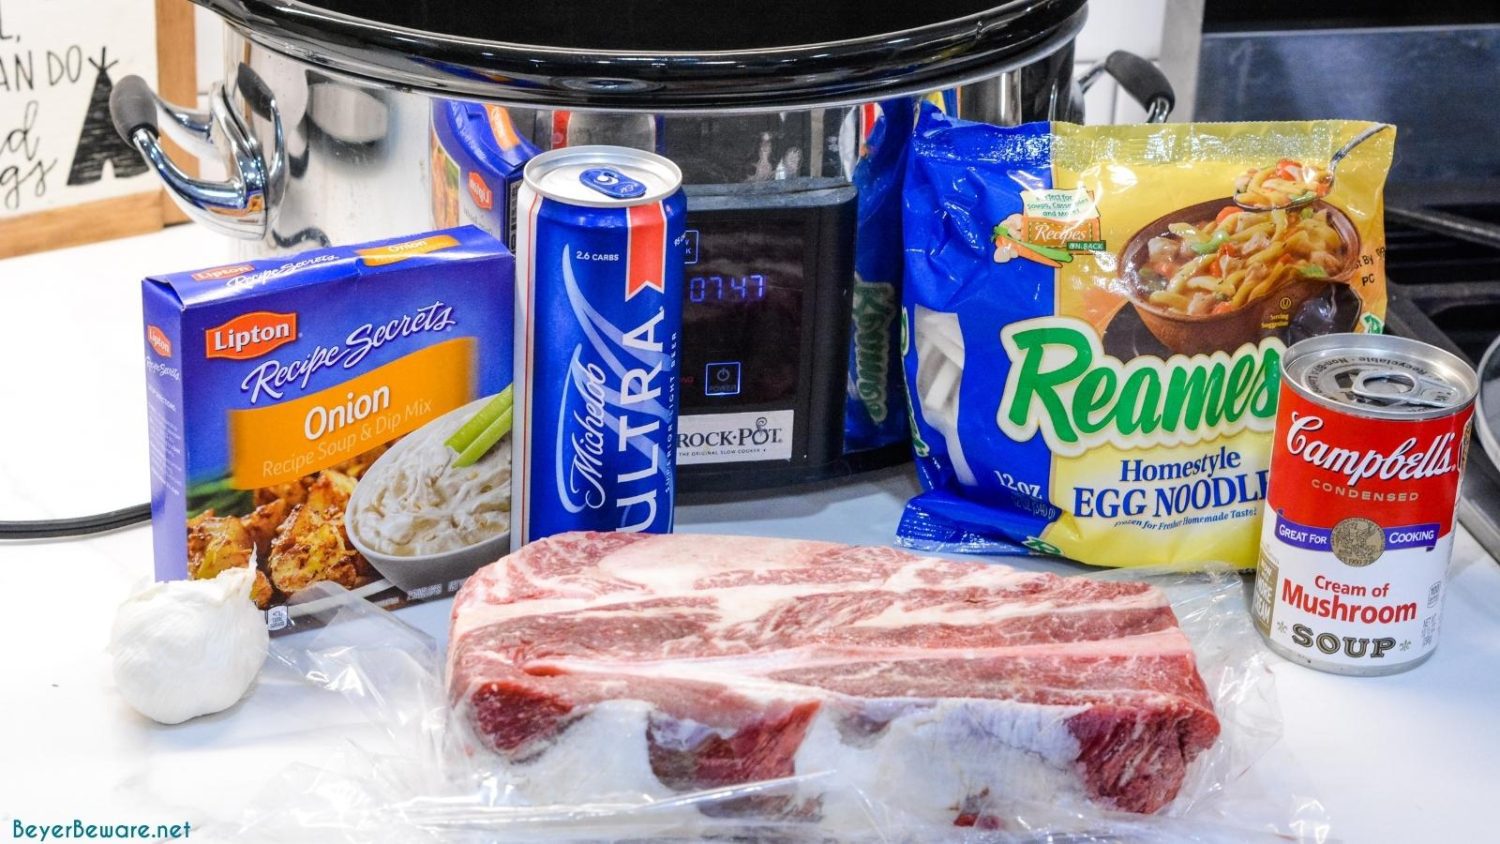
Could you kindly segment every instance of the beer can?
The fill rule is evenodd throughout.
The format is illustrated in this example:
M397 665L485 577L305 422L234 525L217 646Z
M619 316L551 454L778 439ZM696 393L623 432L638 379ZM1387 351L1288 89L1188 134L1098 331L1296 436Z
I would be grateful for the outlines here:
M541 153L526 165L518 202L514 440L518 452L512 479L512 547L568 530L669 532L672 528L682 302L685 200L678 166L654 153L614 146L578 146Z
M1427 659L1436 647L1460 486L1477 387L1475 371L1460 357L1419 341L1386 335L1334 333L1293 344L1284 358L1252 610L1255 623L1274 651L1305 666L1341 674L1380 675L1409 669Z

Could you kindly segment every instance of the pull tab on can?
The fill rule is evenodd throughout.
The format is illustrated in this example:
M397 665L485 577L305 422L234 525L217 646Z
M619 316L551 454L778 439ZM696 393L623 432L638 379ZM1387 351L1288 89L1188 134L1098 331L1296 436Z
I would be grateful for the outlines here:
M630 178L618 170L607 167L597 167L583 170L579 177L581 183L595 191L611 198L628 199L644 195L647 191L647 186L643 183Z
M1416 420L1444 417L1474 400L1477 381L1472 369L1455 355L1406 338L1367 334L1332 334L1303 340L1295 345L1297 355L1290 348L1282 360L1282 377L1320 403L1346 413L1351 410L1377 418Z
M1355 396L1377 403L1393 406L1409 405L1422 407L1445 408L1456 404L1459 395L1456 389L1438 380L1395 369L1372 369L1359 372L1355 377L1349 391Z

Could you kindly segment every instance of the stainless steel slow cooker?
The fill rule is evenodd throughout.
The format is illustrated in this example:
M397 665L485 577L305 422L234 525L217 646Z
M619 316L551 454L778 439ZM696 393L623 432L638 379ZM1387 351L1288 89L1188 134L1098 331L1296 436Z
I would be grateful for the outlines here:
M173 197L196 221L243 241L249 255L264 255L423 231L435 227L434 105L454 99L502 105L509 125L536 149L599 141L651 147L681 164L689 192L689 226L701 232L702 260L732 268L698 267L703 288L726 272L744 272L749 253L773 244L802 289L794 318L762 308L685 322L683 413L712 438L716 419L739 425L783 426L793 446L773 461L682 461L682 489L756 487L813 479L905 458L905 438L855 446L844 438L857 195L852 178L875 101L906 95L940 97L961 116L1005 125L1040 119L1080 120L1083 80L1073 81L1073 41L1086 16L1085 0L929 0L915 4L762 0L731 7L692 0L578 0L525 4L328 0L195 0L228 22L224 81L213 89L207 113L162 103L138 77L119 81L111 103L118 129L157 170ZM1171 109L1171 88L1150 63L1119 52L1094 72L1111 72L1159 120ZM191 178L162 149L159 132L223 169L223 179ZM743 390L759 373L769 389Z

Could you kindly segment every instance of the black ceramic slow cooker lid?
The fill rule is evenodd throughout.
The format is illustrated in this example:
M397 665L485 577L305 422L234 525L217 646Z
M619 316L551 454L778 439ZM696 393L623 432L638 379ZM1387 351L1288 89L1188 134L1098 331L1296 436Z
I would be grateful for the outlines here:
M772 109L861 101L902 93L940 89L1028 64L1069 42L1083 23L1085 0L863 0L467 0L197 0L262 45L345 73L426 92L530 105L650 111Z
M397 27L488 41L538 45L584 51L665 51L695 53L757 49L847 41L906 31L967 17L997 6L992 0L924 0L920 2L883 2L867 0L564 0L527 3L374 0L308 0L307 6Z

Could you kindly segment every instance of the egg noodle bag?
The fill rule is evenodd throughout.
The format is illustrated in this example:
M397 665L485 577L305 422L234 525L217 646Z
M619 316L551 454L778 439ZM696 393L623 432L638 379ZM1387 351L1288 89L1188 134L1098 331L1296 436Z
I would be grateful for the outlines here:
M1394 144L1395 127L1349 121L1111 126L1036 123L1007 128L965 122L924 108L908 152L904 199L903 351L918 472L925 491L910 501L897 533L908 547L986 552L1036 551L1105 566L1254 564L1283 352L1297 339L1334 332L1381 332L1386 309L1382 191ZM1329 172L1333 153L1368 129L1371 133Z

